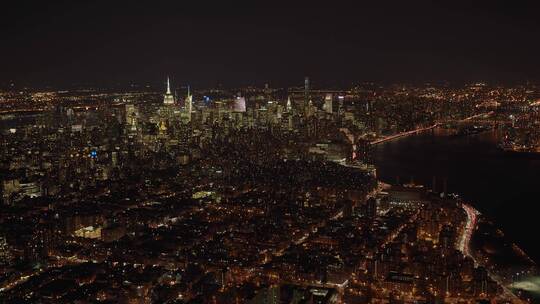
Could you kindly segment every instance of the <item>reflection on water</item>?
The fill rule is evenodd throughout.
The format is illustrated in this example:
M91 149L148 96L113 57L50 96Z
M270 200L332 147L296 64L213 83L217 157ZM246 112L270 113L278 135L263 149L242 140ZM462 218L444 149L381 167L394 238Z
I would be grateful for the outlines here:
M437 191L442 191L446 186L448 191L457 193L483 213L493 218L503 229L521 247L536 261L540 260L540 247L536 246L539 236L533 228L539 219L536 211L540 193L540 156L526 156L509 154L498 149L496 145L500 135L496 130L469 136L452 136L448 130L437 129L431 131L385 143L375 147L374 158L379 178L388 183L413 181L430 188L434 186Z

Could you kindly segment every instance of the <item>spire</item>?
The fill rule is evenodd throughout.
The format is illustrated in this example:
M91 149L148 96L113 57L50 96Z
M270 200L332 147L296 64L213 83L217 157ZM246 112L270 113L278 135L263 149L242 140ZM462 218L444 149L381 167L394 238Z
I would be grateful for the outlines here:
M166 104L173 104L175 103L174 96L171 92L170 85L170 80L168 76L167 79L167 90L165 94L164 95L163 103Z
M193 109L192 98L192 96L190 91L190 87L188 84L187 89L187 94L185 102L186 110L189 114L191 117L191 113Z
M286 108L289 113L292 109L292 104L290 96L288 96L286 107Z

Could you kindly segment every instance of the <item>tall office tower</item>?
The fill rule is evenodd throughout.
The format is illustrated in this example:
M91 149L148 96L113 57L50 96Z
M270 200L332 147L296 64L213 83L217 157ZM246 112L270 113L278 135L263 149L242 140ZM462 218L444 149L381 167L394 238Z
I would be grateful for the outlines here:
M328 113L332 113L333 111L332 106L333 108L333 97L331 93L327 94L326 94L324 102L323 110Z
M167 80L167 90L165 94L164 95L163 103L166 104L171 105L169 104L174 104L174 97L172 93L171 94L170 86L170 82L168 77Z
M292 102L290 96L288 96L286 107L286 111L290 113L291 111L292 113Z
M178 134L178 146L180 151L186 153L189 151L189 142L192 134L192 130L190 125L181 125Z
M234 101L233 104L233 112L246 112L246 102L245 97L237 96Z
M190 114L191 113L193 109L192 106L192 95L190 91L190 86L188 86L187 89L186 104L187 110Z
M309 90L310 90L309 77L305 77L304 88L304 107L307 107L310 99L310 95Z
M137 131L137 117L138 115L137 110L133 104L126 104L125 107L125 121L129 131Z
M309 117L316 113L316 109L314 105L313 106L313 101L310 99L307 104L305 108L305 113L306 117Z
M266 82L264 91L265 97L267 100L271 99L271 95L272 91L270 88L268 82L267 84Z
M193 97L190 91L190 87L188 86L187 90L187 94L185 99L184 110L181 114L182 120L186 123L187 123L191 122L193 109Z

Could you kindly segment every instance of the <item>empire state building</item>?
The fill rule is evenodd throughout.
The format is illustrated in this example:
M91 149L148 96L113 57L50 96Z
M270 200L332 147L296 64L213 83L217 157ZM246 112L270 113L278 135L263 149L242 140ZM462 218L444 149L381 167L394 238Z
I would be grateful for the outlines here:
M174 97L172 93L171 94L170 86L170 82L168 77L167 80L167 90L165 94L164 95L163 103L169 105L174 104Z

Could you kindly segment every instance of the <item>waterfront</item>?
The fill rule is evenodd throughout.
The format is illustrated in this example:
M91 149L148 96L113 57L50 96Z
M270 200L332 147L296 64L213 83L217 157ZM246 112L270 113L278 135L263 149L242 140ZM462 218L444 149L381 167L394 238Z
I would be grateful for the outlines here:
M538 184L540 180L540 157L527 157L506 153L496 148L500 133L492 131L470 136L452 136L446 131L440 128L394 140L374 147L374 160L377 167L378 177L385 182L392 183L398 182L407 183L412 180L416 183L431 188L434 182L436 191L442 191L446 180L448 192L457 193L485 215L492 218L511 239L536 261L540 260L540 249L536 244L538 236L535 232L537 200L540 196Z

